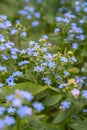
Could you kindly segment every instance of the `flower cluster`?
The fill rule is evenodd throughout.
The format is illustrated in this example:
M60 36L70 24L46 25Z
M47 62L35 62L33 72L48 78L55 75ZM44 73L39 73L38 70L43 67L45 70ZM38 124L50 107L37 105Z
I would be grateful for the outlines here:
M30 92L22 90L20 90L16 89L14 94L8 95L5 97L6 101L6 105L9 107L0 106L0 116L6 115L2 118L0 118L0 130L1 130L7 126L11 126L15 124L16 122L16 118L20 117L19 118L21 119L26 117L31 116L33 115L33 111L34 107L38 112L42 112L40 111L44 110L44 107L42 103L38 102L30 103L33 99L34 98L32 94ZM9 106L7 105L10 104Z

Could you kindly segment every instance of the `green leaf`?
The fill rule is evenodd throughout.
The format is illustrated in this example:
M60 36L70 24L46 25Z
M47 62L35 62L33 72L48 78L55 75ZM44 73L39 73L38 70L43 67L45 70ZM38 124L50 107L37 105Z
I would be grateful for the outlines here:
M78 121L74 120L76 121L71 125L71 129L72 128L75 130L87 130L87 121L82 121L78 120L80 121L76 120Z
M43 91L49 88L47 87L49 86L42 86L38 84L35 84L31 82L26 82L18 84L13 87L11 87L7 86L3 87L2 92L3 96L4 96L14 93L15 90L18 89L28 91L32 93L34 95L38 94Z
M83 108L86 104L87 102L84 101L86 100L82 100L81 102L81 99L79 103L79 101L75 101L73 100L72 113L74 114L78 114Z
M34 128L29 126L25 126L25 127L20 130L37 130Z
M44 122L42 122L43 126L44 126L44 130L64 130L61 126L48 123Z
M34 81L32 82L37 83L37 81L36 77L33 73L33 72L32 68L31 70L26 69L26 71L24 75L24 78L31 81L31 82Z
M44 102L45 107L46 106L50 106L54 105L60 101L63 96L59 94L55 95L51 96L51 95L47 97L45 101Z
M44 130L43 126L40 120L39 121L39 117L35 115L31 116L33 117L29 117L31 118L27 121L29 122L28 125L30 125L36 129L34 130Z
M53 123L56 123L54 124L59 123L66 119L70 114L70 110L60 110L58 113L58 114L54 120L53 119Z

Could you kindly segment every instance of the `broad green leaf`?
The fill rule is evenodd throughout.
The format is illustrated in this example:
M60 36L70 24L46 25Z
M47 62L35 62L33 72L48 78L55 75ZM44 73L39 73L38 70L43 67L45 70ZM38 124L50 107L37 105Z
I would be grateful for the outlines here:
M73 128L75 130L87 130L87 121L78 121L78 120L74 122L71 126L71 128Z
M30 125L35 128L37 128L34 130L44 130L43 126L40 120L39 121L39 117L34 115L35 116L30 117L30 119L28 121L28 125Z
M38 84L35 84L31 82L23 82L25 83L20 83L16 85L13 87L5 86L5 88L4 86L2 90L3 96L8 95L14 93L15 90L18 89L28 91L32 93L34 95L38 94L43 91L49 88L47 87L49 86L42 86Z
M72 113L74 114L78 114L83 108L86 104L87 102L85 102L85 99L83 102L79 101L81 102L75 101L73 100Z
M58 94L56 95L51 96L51 95L47 97L45 101L44 102L45 107L46 106L50 106L54 105L60 101L62 97L62 95Z
M70 110L60 110L58 113L58 114L53 121L53 123L56 123L54 124L59 123L66 119L70 114Z
M64 130L63 127L59 126L60 125L56 125L49 123L44 122L42 123L43 125L45 130Z

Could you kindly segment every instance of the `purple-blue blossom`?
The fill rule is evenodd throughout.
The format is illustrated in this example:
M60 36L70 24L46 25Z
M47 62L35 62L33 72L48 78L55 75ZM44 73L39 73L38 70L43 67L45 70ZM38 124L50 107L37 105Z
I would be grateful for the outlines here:
M77 50L78 48L78 44L77 43L73 43L72 46L73 49Z
M13 107L21 107L22 105L22 100L18 98L14 98L12 102Z
M3 83L0 83L0 88L1 88L5 85Z
M39 21L32 21L31 25L32 23L32 27L35 27L39 25Z
M54 31L55 33L60 32L60 28L55 28Z
M2 119L0 119L0 130L3 130L5 126L4 120Z
M35 12L34 15L36 18L40 18L40 12Z
M40 4L42 3L42 0L37 0L37 3Z
M66 57L62 56L60 59L60 61L65 62L65 63L69 61L68 60Z
M64 74L67 76L71 75L70 74L68 71L64 70Z
M5 111L5 107L1 106L0 107L0 115L3 115Z
M18 30L16 28L12 28L10 32L11 35L17 34Z
M82 96L86 98L87 100L87 90L83 90L82 92Z
M44 67L42 66L35 66L34 69L35 72L43 72L44 71Z
M35 102L34 101L33 106L38 112L42 112L40 111L44 110L44 107L42 103L40 102Z
M29 61L26 60L18 62L18 66L22 66L30 63Z
M4 66L0 66L0 72L5 71L7 71L7 68Z
M15 120L14 117L10 116L6 115L8 116L5 116L4 121L5 125L11 126L11 125L15 124Z
M15 76L22 77L23 76L23 72L17 71L15 72L13 72L12 77L17 77Z
M21 36L26 37L27 36L27 32L23 32L22 31Z
M52 84L51 80L48 78L42 78L43 81L44 79L45 84L50 85Z
M77 59L73 56L72 55L71 59L73 62L77 62Z
M15 96L14 94L10 95L9 95L5 97L7 102L12 102Z
M61 89L67 85L64 83L57 86L59 87L57 88Z
M61 101L61 105L60 108L63 109L69 109L70 107L70 102L68 101L63 101L62 103Z
M0 34L0 42L5 42L6 41L4 35L2 34Z
M29 92L21 90L20 93L24 99L25 98L27 101L31 101L33 99L33 95Z
M32 114L32 108L31 108L27 106L21 106L21 108L20 106L16 112L19 116L21 118L23 118L27 116L31 116Z
M10 114L15 112L17 110L13 107L11 106L7 108L7 112Z

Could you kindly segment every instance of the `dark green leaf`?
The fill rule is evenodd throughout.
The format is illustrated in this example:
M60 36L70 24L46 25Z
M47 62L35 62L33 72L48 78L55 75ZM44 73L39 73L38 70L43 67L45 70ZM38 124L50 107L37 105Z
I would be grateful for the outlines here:
M78 121L78 120L74 122L71 126L71 128L73 128L75 130L87 130L87 121Z
M63 96L59 94L55 95L51 96L51 95L47 97L45 101L44 102L45 107L46 106L50 106L54 105L60 101Z
M54 124L59 123L66 119L70 114L70 110L60 110L58 113L58 114L54 120L53 119L53 123L56 123Z
M65 130L63 128L58 125L50 124L52 123L48 124L50 123L43 122L42 124L43 124L45 130Z

